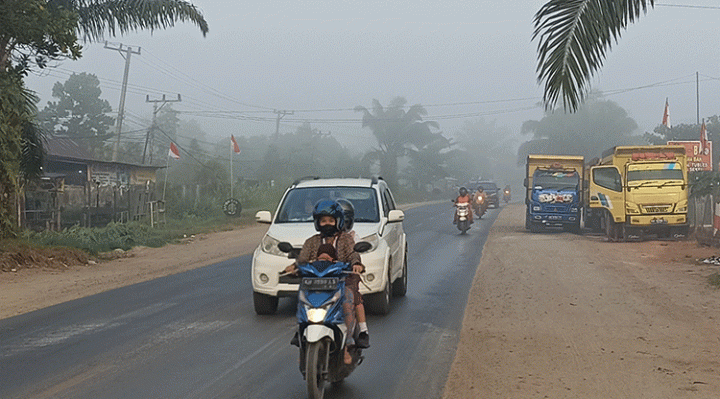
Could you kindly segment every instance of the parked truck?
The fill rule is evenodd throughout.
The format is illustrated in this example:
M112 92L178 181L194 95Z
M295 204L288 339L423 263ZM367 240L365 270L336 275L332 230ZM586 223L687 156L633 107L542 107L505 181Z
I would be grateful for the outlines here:
M559 227L569 231L580 233L582 215L584 178L584 157L580 156L552 155L536 155L532 154L527 156L525 185L526 189L526 220L525 227L532 232L538 232L548 228Z
M598 225L611 240L643 239L646 234L656 234L661 237L684 237L688 230L688 179L685 147L677 145L664 145L660 146L618 146L606 150L595 166L590 167L588 178L588 210L587 215L599 221ZM586 226L590 219L586 218Z

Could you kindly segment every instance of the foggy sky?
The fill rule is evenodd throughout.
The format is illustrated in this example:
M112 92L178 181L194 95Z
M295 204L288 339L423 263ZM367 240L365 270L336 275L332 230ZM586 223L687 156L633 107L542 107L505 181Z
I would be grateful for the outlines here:
M536 80L536 42L531 42L532 18L544 1L364 1L248 1L195 0L211 28L206 38L191 24L181 24L166 30L106 38L109 42L141 47L141 55L132 55L124 130L139 130L149 127L152 109L145 96L173 98L179 93L184 101L173 105L183 120L195 119L214 138L274 133L275 125L273 109L296 110L282 121L281 132L292 132L305 120L325 132L331 131L342 144L366 147L375 144L369 131L360 129L361 114L351 111L357 104L369 107L374 97L386 106L394 96L404 96L411 104L422 103L430 113L426 119L439 121L442 130L451 134L467 118L484 117L518 134L522 121L542 118L541 89ZM639 125L638 133L651 130L661 122L665 98L669 98L672 124L696 122L695 71L700 73L700 118L720 113L720 30L715 22L720 19L720 9L669 7L661 4L718 6L716 2L701 0L679 0L658 4L625 31L591 86L608 94L607 98L620 104ZM29 88L38 92L43 108L56 81L64 82L71 73L93 73L101 80L102 95L117 113L124 62L119 52L103 48L103 43L87 43L79 61L66 61L27 80ZM616 92L650 85L654 87Z

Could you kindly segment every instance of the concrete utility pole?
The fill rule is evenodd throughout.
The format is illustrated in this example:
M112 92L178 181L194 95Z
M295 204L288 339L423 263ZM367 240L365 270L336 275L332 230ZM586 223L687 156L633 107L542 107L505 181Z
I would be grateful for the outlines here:
M113 148L112 161L116 163L119 148L122 125L124 115L125 97L126 95L131 55L134 54L140 55L140 47L137 47L136 51L129 46L124 46L120 43L118 47L113 47L109 46L107 40L103 48L119 51L125 60L125 67L120 101L118 111L118 117L116 125L117 127L117 137Z
M153 117L151 126L146 134L146 138L144 147L142 160L142 164L145 164L146 154L149 142L154 141L154 132L157 127L156 122L156 116L159 111L166 103L173 102L181 102L181 98L180 94L177 95L177 99L168 100L163 93L162 99L156 100L151 100L149 95L146 95L146 103L154 103ZM152 164L152 148L151 150L149 160ZM159 107L158 103L162 103Z
M280 119L285 116L288 115L293 115L295 111L281 110L274 110L273 112L277 115L276 122L276 130L274 138L277 140L279 136L279 129Z

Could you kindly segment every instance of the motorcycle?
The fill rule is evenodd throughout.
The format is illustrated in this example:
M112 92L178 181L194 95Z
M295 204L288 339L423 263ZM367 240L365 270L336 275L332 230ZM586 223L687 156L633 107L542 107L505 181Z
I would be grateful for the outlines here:
M300 348L299 359L300 370L306 382L309 397L313 399L323 399L326 383L339 382L349 376L356 367L364 361L361 349L354 345L347 346L353 361L349 364L344 363L344 354L348 334L356 340L359 333L356 319L350 330L346 325L343 307L346 300L345 278L349 273L350 265L340 262L316 261L298 266L298 271L301 279L298 294L298 308L296 314L298 323L297 344ZM280 242L277 247L282 251L289 254L288 258L296 258L300 251L287 242ZM354 251L361 253L371 249L371 244L363 241L355 244Z
M503 199L505 203L509 203L509 202L511 199L511 195L510 190L506 189L505 188L503 195Z
M461 234L465 234L470 227L469 212L470 214L470 204L463 202L459 203L455 203L456 211L456 216L455 216L457 223L457 227L461 232Z
M483 195L477 195L473 203L473 209L477 218L477 219L481 219L487 211L487 206L488 206L486 197Z

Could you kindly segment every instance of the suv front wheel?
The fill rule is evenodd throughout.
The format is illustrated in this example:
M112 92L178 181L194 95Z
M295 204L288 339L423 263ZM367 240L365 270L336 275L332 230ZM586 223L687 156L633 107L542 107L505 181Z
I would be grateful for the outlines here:
M378 315L387 315L389 312L390 305L389 307L391 292L391 284L390 277L388 274L388 279L382 292L375 293L367 296L365 300L366 306L369 312Z
M278 306L278 297L268 295L256 292L253 292L253 297L254 307L256 314L261 315L270 315L274 314L277 310Z

